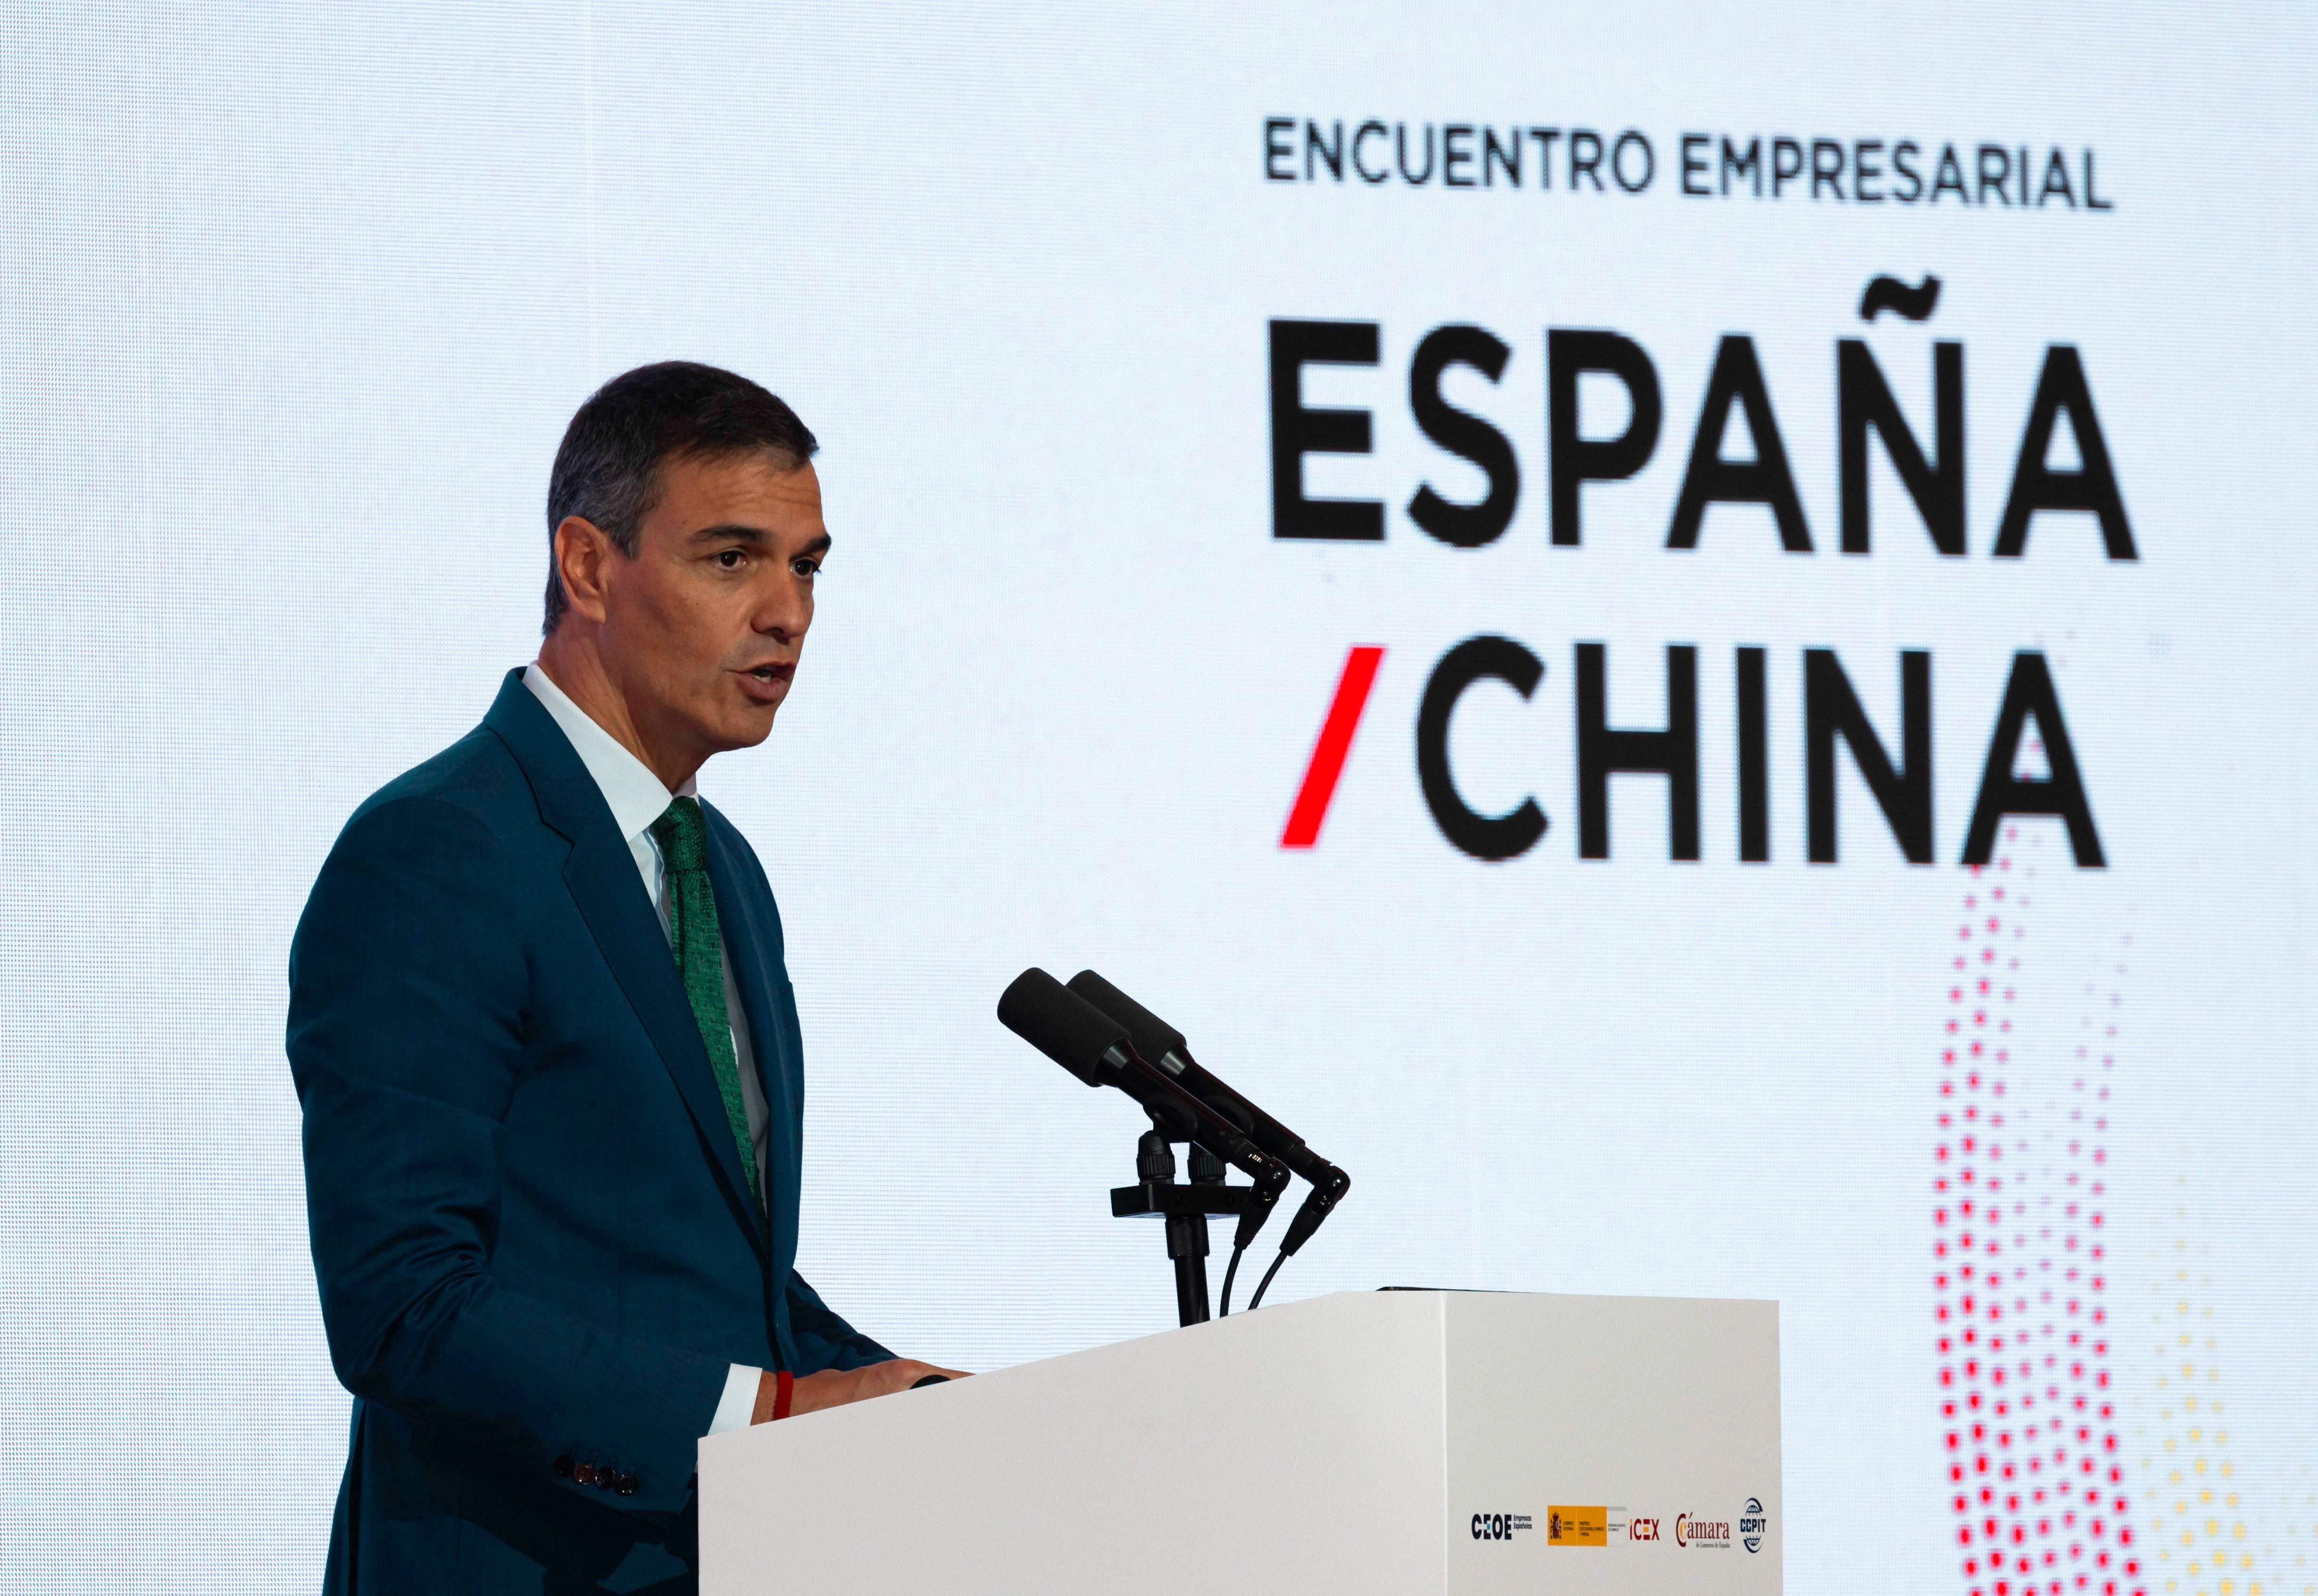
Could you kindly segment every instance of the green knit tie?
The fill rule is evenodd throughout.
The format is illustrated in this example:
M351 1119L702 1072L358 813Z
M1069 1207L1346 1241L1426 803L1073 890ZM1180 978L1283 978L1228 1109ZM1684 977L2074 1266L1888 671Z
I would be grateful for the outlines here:
M705 861L705 818L696 799L678 797L649 829L660 849L666 877L671 951L720 1091L730 1129L739 1148L750 1195L761 1215L764 1205L725 1001L722 940L714 899Z

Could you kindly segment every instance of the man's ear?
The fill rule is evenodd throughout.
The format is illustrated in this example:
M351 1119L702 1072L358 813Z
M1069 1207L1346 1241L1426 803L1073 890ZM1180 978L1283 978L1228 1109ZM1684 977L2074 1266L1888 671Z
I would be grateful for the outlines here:
M569 610L599 625L606 616L606 567L615 552L609 537L591 521L571 515L558 524L553 539L553 554Z

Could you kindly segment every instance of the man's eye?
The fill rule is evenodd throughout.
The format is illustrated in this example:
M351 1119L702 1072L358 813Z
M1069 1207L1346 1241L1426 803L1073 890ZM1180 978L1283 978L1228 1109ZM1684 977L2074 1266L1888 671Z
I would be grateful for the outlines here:
M718 553L716 559L721 568L728 570L739 569L745 557L741 551L735 549L728 549Z
M809 559L799 559L792 562L793 572L801 578L809 579L815 576L820 569L819 562Z

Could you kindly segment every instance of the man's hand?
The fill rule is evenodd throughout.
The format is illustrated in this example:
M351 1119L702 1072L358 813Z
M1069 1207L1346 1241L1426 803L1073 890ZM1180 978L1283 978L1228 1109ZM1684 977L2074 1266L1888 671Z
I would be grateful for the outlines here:
M790 1416L861 1401L905 1389L929 1376L940 1376L953 1379L969 1377L966 1372L945 1368L919 1360L902 1358L873 1364L853 1371L831 1370L794 1378ZM772 1416L776 1400L777 1375L769 1369L763 1374L751 1423L767 1422Z

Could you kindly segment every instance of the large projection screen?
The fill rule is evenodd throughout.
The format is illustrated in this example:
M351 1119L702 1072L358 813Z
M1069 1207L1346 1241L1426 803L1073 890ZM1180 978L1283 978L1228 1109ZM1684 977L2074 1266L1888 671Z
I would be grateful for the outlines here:
M1274 1299L1389 1285L1776 1298L1783 1313L1785 1577L1793 1592L2185 1596L2318 1591L2318 1089L2312 1085L2314 718L2316 23L2290 5L1218 7L613 5L9 7L0 317L6 554L0 1013L1 1589L301 1592L318 1583L349 1408L328 1367L307 1250L296 1107L281 1048L288 937L335 831L364 794L467 731L537 641L546 470L569 414L599 381L646 360L709 360L766 381L818 431L834 550L795 697L766 746L713 762L702 787L753 839L779 896L809 1051L804 1271L857 1324L913 1355L990 1368L1165 1328L1173 1297L1157 1232L1107 1216L1140 1125L1000 1030L991 1006L1021 967L1096 968L1173 1019L1211 1065L1353 1172L1352 1197L1273 1287Z

